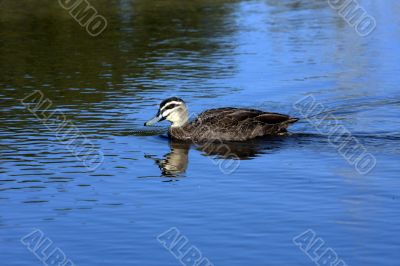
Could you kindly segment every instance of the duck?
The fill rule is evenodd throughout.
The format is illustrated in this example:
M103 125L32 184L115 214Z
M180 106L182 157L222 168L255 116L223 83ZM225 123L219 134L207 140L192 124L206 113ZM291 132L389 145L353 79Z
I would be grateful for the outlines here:
M170 139L181 141L197 142L197 143L218 141L223 142L230 142L245 141L261 137L283 135L287 134L287 127L300 119L283 114L263 111L254 109L227 107L206 110L190 121L189 111L185 101L178 97L171 97L162 101L159 106L158 111L155 117L144 123L144 126L151 126L164 120L171 122L168 132Z

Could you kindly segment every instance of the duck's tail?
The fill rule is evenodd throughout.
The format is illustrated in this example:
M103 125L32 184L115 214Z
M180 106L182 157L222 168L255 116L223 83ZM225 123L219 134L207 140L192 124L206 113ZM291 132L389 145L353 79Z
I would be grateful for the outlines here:
M291 124L296 122L300 120L299 118L290 118L286 121L284 122L290 124Z

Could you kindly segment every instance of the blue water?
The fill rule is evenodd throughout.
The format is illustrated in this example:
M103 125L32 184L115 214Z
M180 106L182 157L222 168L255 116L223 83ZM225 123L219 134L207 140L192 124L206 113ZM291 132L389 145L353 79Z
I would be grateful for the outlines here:
M49 249L59 247L75 265L181 265L179 261L157 240L157 236L174 227L214 265L315 265L311 258L292 242L294 238L309 229L325 242L318 253L330 248L348 265L398 265L400 241L399 171L400 117L400 37L400 2L394 0L380 1L357 1L377 22L377 29L366 37L361 37L324 1L161 1L90 1L109 22L108 28L100 37L93 38L53 1L42 2L2 0L0 6L0 189L0 265L43 265L19 240L37 228L54 243ZM157 104L167 97L178 96L184 99L194 114L209 108L228 106L251 107L303 117L293 104L310 94L376 159L376 166L367 174L361 175L314 125L304 118L291 128L288 136L264 139L234 146L241 160L232 160L196 147L179 146L165 138L167 121L154 128L143 128L143 123L157 112ZM94 171L89 172L65 145L18 100L39 89L53 104L51 109L61 111L104 156L104 162ZM230 175L221 170L221 162L229 162L238 167ZM329 126L330 121L322 118L321 123Z

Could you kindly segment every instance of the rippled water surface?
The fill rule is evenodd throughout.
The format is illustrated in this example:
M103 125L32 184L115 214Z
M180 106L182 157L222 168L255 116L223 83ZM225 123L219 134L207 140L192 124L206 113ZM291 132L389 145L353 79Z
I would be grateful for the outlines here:
M19 239L38 228L77 265L180 265L179 261L157 241L157 236L174 226L215 265L315 265L291 240L309 228L326 243L316 253L332 248L347 265L398 265L400 242L399 174L400 144L400 15L400 2L395 0L375 1L358 1L377 22L377 29L367 37L361 37L324 1L289 0L239 1L200 0L196 1L161 0L151 1L89 1L108 22L108 28L98 37L91 37L56 1L0 0L0 265L41 265L41 261L21 243ZM193 114L214 107L233 106L257 108L302 117L301 113L293 104L310 94L330 112L331 116L317 121L329 127L333 119L348 130L366 150L376 158L376 167L368 174L361 176L319 130L318 126L304 119L292 127L290 136L263 139L231 146L232 150L240 156L240 160L227 159L216 151L169 142L165 135L167 123L147 129L142 124L155 114L160 101L173 95L184 98ZM95 171L89 171L59 139L54 130L59 124L48 127L19 101L38 89L53 103L48 112L56 110L79 129L80 137L92 143L96 151L104 153L104 161ZM222 162L238 166L232 174L224 174Z

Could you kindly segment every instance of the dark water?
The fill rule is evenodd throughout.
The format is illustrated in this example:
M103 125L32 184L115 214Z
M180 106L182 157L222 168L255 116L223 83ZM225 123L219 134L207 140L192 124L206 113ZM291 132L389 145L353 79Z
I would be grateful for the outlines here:
M0 265L41 265L40 260L21 243L19 239L38 228L77 265L180 265L179 261L157 241L156 236L174 226L215 265L315 265L291 240L309 228L326 242L320 251L331 247L347 265L398 265L400 241L399 147L400 115L400 1L358 1L377 21L377 29L367 37L361 37L324 1L279 0L251 1L177 1L94 1L89 1L108 22L108 28L98 37L92 37L55 1L0 1ZM144 128L142 123L155 114L158 102L170 96L179 96L186 100L192 112L196 113L211 107L236 106L250 107L302 116L293 104L311 93L376 159L376 166L369 174L361 175L313 124L303 120L291 128L291 136L260 140L231 147L243 160L224 159L217 151L170 143L164 136L167 123L154 128ZM53 102L50 110L59 110L104 157L104 162L94 171L89 171L57 137L53 127L47 127L19 101L37 89ZM230 175L221 172L221 162L239 166Z

